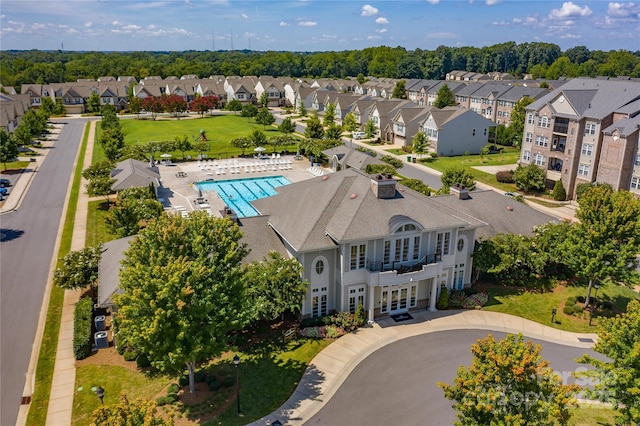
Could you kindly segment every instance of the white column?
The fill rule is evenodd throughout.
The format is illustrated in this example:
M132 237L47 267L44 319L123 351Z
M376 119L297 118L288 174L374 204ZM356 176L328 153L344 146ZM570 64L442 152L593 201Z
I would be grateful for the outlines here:
M430 305L428 309L428 311L433 312L437 311L436 307L437 289L438 283L438 279L439 278L435 277L431 279L433 280L432 281L430 299Z
M368 323L373 323L374 321L375 299L374 286L369 286L369 300L368 319Z

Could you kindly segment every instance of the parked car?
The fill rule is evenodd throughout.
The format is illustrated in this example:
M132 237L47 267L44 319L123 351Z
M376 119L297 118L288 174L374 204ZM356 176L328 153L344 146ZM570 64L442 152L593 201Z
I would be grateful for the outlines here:
M365 136L365 132L361 131L353 131L352 134L353 138L358 140L363 138Z
M9 195L7 188L3 187L0 187L0 195Z
M11 186L11 184L10 180L4 178L0 178L0 187L6 187Z

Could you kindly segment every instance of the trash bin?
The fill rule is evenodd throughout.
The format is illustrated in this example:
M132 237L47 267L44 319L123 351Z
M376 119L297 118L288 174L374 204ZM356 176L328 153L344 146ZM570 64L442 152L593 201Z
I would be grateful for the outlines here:
M107 331L99 331L94 334L94 338L95 346L98 349L103 349L108 348L108 336Z
M411 162L411 156L407 156L407 162Z
M416 163L416 157L412 157L412 163Z
M98 331L104 331L106 327L105 323L106 319L107 318L103 315L99 315L94 318L95 325L95 329Z

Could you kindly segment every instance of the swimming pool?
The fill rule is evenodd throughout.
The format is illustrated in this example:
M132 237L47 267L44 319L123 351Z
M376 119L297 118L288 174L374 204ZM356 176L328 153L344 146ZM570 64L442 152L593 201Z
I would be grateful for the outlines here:
M264 176L266 177L199 182L194 183L201 192L210 191L215 191L225 203L228 206L237 213L238 218L256 216L259 214L250 203L251 201L278 194L275 188L292 183L283 176Z

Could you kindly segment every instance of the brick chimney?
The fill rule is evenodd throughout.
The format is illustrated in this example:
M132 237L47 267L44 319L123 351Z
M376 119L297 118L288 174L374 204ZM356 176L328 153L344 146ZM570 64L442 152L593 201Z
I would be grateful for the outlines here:
M387 199L394 198L396 194L396 181L391 174L384 175L380 174L373 176L370 184L371 189L378 199Z
M464 186L458 183L450 187L450 193L457 196L458 199L461 200L469 199L469 190Z

